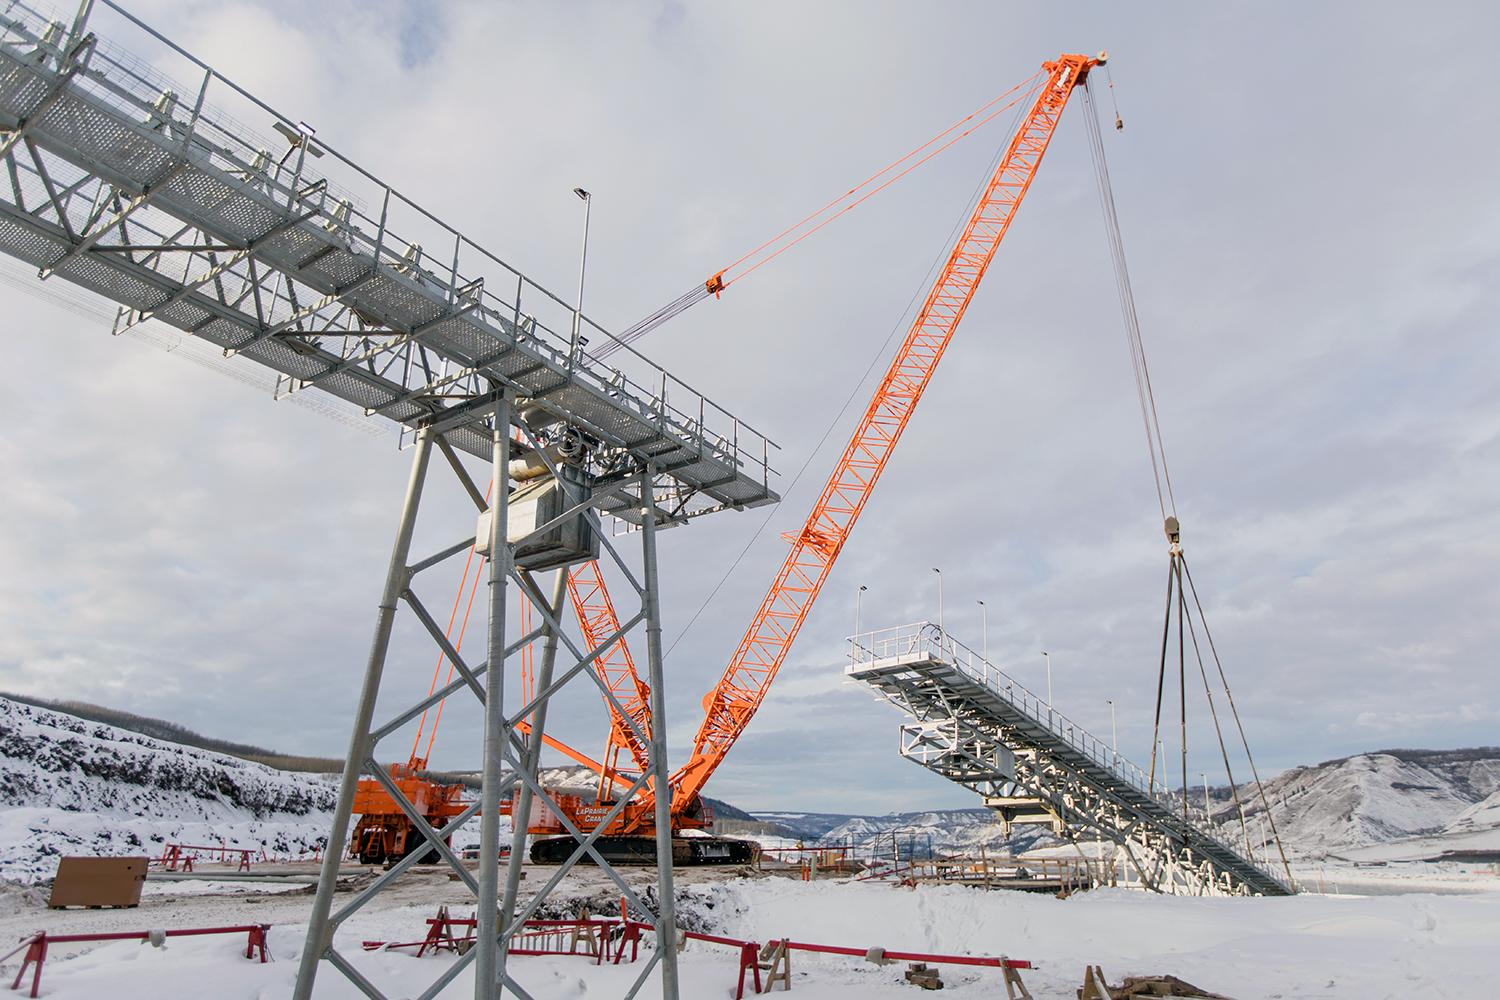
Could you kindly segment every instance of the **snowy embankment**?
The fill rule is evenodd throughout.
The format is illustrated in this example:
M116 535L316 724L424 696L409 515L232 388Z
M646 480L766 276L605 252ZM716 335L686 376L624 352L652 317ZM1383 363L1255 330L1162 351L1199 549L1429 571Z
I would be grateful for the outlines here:
M1066 900L1008 892L983 893L954 886L908 890L879 885L760 879L693 886L682 893L683 920L701 929L759 942L782 937L803 942L1018 958L1037 963L1023 977L1038 1000L1073 998L1087 964L1100 964L1112 983L1127 975L1169 973L1235 999L1364 1000L1374 997L1466 998L1492 996L1500 965L1492 934L1500 919L1500 891L1470 896L1296 897L1290 899L1162 897L1114 889L1082 894ZM103 995L153 997L201 996L202 983L213 982L215 996L230 1000L290 995L303 939L302 925L277 925L270 933L271 965L245 961L240 939L182 939L160 950L132 942L112 944L48 966L45 990L53 1000L79 1000ZM409 952L364 952L361 940L413 940L436 904L357 914L338 932L337 944L354 966L393 996L414 996L439 975L452 956L416 958ZM795 952L792 960L795 994L803 1000L898 1000L916 995L903 980L904 962L882 967L859 959ZM536 1000L622 996L641 966L597 966L583 957L515 957L509 971ZM695 941L681 955L681 996L694 999L732 996L738 957L732 949ZM947 996L995 998L1005 993L994 969L940 966ZM326 1000L360 995L333 967L323 967L315 996ZM472 965L440 995L445 998L473 996ZM654 977L641 996L661 995Z
M1302 859L1320 860L1327 857L1425 859L1451 852L1500 852L1500 748L1484 747L1452 750L1395 750L1372 752L1291 769L1264 783L1272 817L1290 853ZM1020 853L1062 844L1039 827L1016 827L1008 838L990 810L975 808L869 816L758 810L753 817L777 828L774 832L807 844L852 844L861 849L891 851L892 835L907 849L945 854L976 854L981 846L993 853ZM1228 787L1213 790L1215 821L1236 829L1239 820ZM1258 791L1252 783L1237 789L1254 837L1264 811Z
M1500 749L1487 747L1446 751L1394 750L1368 753L1289 770L1265 783L1273 821L1289 848L1302 857L1345 856L1433 857L1449 850L1500 850ZM1252 824L1264 811L1253 785L1239 789ZM1215 818L1232 822L1233 810L1221 791Z
M62 854L158 854L167 842L257 849L275 855L303 855L322 849L336 790L328 776L280 771L257 763L160 740L61 713L0 699L0 878L28 882L52 878Z

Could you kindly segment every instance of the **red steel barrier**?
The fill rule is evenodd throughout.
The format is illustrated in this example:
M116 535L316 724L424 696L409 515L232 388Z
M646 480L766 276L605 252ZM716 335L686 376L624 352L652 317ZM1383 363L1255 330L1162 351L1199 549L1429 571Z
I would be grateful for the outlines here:
M995 957L948 955L892 951L873 949L879 958L893 962L900 961L925 962L935 964L963 965L1015 969L1032 969L1030 961L1010 959L1004 956ZM873 950L814 944L781 939L768 942L772 944L783 944L788 951L798 950L863 958L871 957Z
M782 944L787 952L797 950L895 962L902 961L974 966L1015 970L1031 969L1032 965L1029 961L998 957L946 955L866 949L796 942L786 939L774 939L766 943L770 947ZM760 957L761 946L757 943L719 936L687 932L683 936L689 940L696 940L737 948L740 952L740 962L737 974L735 1000L743 1000L746 974L753 974L754 993L759 994L762 989Z
M237 871L249 871L253 860L267 860L264 849L227 847L223 844L216 846L173 844L166 844L160 858L155 859L157 864L165 870L189 872L193 871L193 862L200 852L211 859L216 855L218 861L228 863L233 856L238 862Z
M625 958L626 945L630 946L629 962L637 961L641 929L651 929L651 925L628 921L589 918L568 920L528 920L507 949L510 955L581 955L594 959L595 964L620 964ZM427 918L428 932L422 941L403 942L365 941L361 945L367 951L417 948L417 958L429 952L450 951L462 954L473 944L477 920L473 917L451 917L444 906L434 918ZM579 944L584 944L587 950L579 951ZM455 935L455 929L463 931L461 936Z
M59 935L40 932L22 941L16 949L0 958L2 962L25 950L23 962L10 988L19 989L29 967L34 966L30 994L31 998L37 998L44 964L50 945L125 940L152 941L155 935L163 938L238 933L248 934L245 958L253 958L258 951L261 963L268 962L267 938L268 924L257 924L222 927Z
M630 962L636 961L642 932L654 930L653 925L627 919L622 905L622 919L529 920L507 953L514 955L583 955L594 959L596 964L620 964L625 958L626 944L630 944ZM766 943L768 948L783 947L786 952L801 951L894 962L901 961L1018 970L1033 968L1031 961L989 956L949 955L847 947L774 939ZM392 943L377 941L363 941L365 950L418 948L418 958L430 950L463 952L473 943L476 919L450 917L443 907L435 918L427 918L428 932L423 941ZM755 995L762 991L760 943L695 932L683 932L682 938L735 948L739 953L735 1000L744 1000L747 973L751 976ZM585 934L594 950L579 953L577 946ZM461 938L453 933L455 928L464 930ZM566 945L562 937L572 931ZM548 946L555 937L556 947Z

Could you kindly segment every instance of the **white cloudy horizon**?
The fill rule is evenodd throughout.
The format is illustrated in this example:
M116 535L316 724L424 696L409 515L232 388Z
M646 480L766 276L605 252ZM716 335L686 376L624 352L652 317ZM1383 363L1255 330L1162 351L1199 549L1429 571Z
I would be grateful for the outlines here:
M1500 196L1493 181L1500 144L1484 61L1468 53L1500 24L1490 5L1294 4L1012 10L986 4L603 4L142 0L130 9L560 294L574 287L581 184L594 194L586 311L618 330L1063 51L1108 51L1125 130L1104 136L1190 559L1263 772L1374 749L1500 744L1494 649L1500 644L1500 342L1492 328L1500 297ZM177 722L209 735L317 756L342 754L409 457L393 441L282 403L4 283L12 387L0 403L5 481L0 690L86 700ZM1041 649L1051 651L1058 707L1105 736L1115 700L1123 753L1147 756L1166 556L1077 101L947 356L765 706L707 792L742 807L868 812L975 804L971 795L896 758L897 711L844 684L840 667L860 585L865 629L936 616L935 566L940 566L948 627L977 646L984 600L992 657L1036 690L1045 686ZM671 752L681 760L718 674L843 443L871 385L813 451L914 293L994 152L999 133L980 132L746 281L650 335L639 347L780 442L783 474L811 462L723 589L684 637L678 635L765 515L724 513L662 535ZM455 705L433 763L457 769L477 760L476 714ZM597 752L602 715L584 705L556 720L559 734ZM425 690L430 653L416 642L398 647L397 677ZM1199 729L1192 772L1215 770Z

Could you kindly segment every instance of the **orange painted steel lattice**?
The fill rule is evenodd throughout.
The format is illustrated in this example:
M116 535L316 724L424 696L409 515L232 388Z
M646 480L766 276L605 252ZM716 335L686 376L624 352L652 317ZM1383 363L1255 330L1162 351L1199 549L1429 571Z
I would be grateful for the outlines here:
M650 734L649 688L638 676L629 649L623 639L618 639L595 660L594 670L624 710L624 716L609 703L611 725L603 760L605 770L600 779L600 798L609 794L608 784L617 779L632 780L649 766L649 742ZM592 561L572 567L567 575L567 588L581 630L592 652L621 630L618 618L597 563ZM634 775L620 769L620 752L626 750L633 762ZM635 723L641 735L637 736L626 718Z
M716 688L704 699L706 716L696 736L692 756L674 777L674 812L688 808L756 712L872 491L1030 185L1071 94L1098 60L1083 55L1065 55L1043 66L1047 76L1030 111L1025 116L855 432L802 529L791 537L792 547Z
M977 205L802 529L787 536L792 547L718 684L704 699L705 717L696 736L691 757L671 778L674 826L696 810L702 788L756 713L876 484L1031 183L1071 94L1101 60L1081 55L1065 55L1043 65L1040 88L982 194ZM584 634L592 650L619 630L617 618L596 566L586 563L569 573L569 590ZM651 722L647 694L622 641L597 659L595 669L643 732L649 735ZM648 752L611 705L611 729L604 762L593 762L567 747L566 753L601 774L600 799L624 776L618 769L620 750L628 750L638 770L647 767ZM652 788L631 804L611 832L644 833L652 826ZM593 828L582 809L575 818L583 829Z

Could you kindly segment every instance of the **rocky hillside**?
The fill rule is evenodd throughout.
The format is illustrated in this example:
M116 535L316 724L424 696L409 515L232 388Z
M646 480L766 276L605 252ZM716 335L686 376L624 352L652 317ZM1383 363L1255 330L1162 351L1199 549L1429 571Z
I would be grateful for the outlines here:
M0 698L0 877L24 881L51 878L60 854L158 853L167 842L250 847L278 854L302 854L322 847L336 790L326 776L281 771L236 757L177 744L59 712Z
M1500 850L1500 748L1489 747L1444 751L1388 749L1291 769L1265 783L1272 817L1285 842L1301 855L1319 855L1415 839L1432 840L1439 853L1448 839L1454 848ZM1252 785L1239 789L1249 819L1265 812ZM1216 817L1228 820L1234 815L1227 788L1216 795Z
M768 825L767 833L807 844L852 845L861 850L875 850L890 854L894 840L903 855L913 851L920 856L930 854L937 856L977 853L981 846L994 853L1016 853L1058 842L1041 827L1016 826L1008 838L990 810L980 808L899 813L876 816L846 814L781 812L757 812L755 818Z
M1443 751L1391 750L1357 755L1289 770L1265 783L1275 823L1292 852L1307 857L1355 851L1381 845L1409 845L1411 856L1434 857L1447 852L1500 852L1500 747ZM986 809L978 808L874 815L758 811L754 817L766 825L765 833L808 843L851 844L866 848L889 842L892 835L919 848L929 843L936 854L974 853L982 843L990 852L1019 851L1058 842L1037 828L1018 827L1008 839ZM1232 822L1235 816L1230 788L1213 789L1216 822ZM1252 785L1239 789L1253 828L1264 811Z

